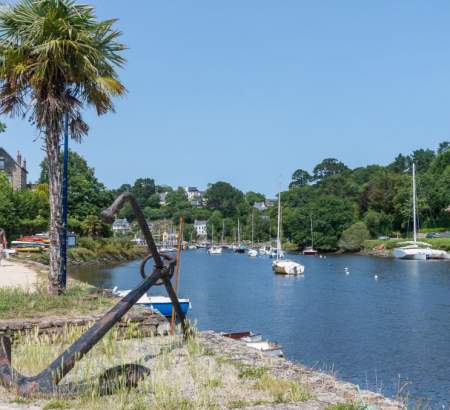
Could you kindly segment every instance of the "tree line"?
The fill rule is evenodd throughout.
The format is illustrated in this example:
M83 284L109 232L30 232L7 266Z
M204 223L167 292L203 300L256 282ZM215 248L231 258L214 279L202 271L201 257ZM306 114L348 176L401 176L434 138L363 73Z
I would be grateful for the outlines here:
M424 228L448 229L450 225L450 213L447 208L450 204L450 143L442 142L436 151L421 148L408 155L399 154L388 166L372 165L351 169L343 163L333 158L325 159L315 166L311 173L300 168L294 172L288 190L281 193L282 207L282 228L283 240L291 243L293 247L303 248L311 243L310 222L312 218L315 246L321 251L333 251L339 248L351 250L365 239L381 236L406 236L411 232L412 224L411 165L415 162L417 171L418 210L420 226ZM276 235L277 206L273 206L261 211L254 208L255 202L264 202L265 195L251 191L245 193L227 182L219 181L208 185L205 194L206 206L200 207L192 206L183 187L173 188L166 185L158 185L153 178L139 178L132 184L125 184L116 189L109 189L96 178L95 172L79 154L71 151L69 155L69 229L80 235L95 237L111 237L111 228L101 221L100 212L109 205L118 194L128 190L135 195L148 221L169 220L176 227L181 216L185 220L185 240L195 239L194 220L206 220L210 239L214 228L215 240L235 241L237 234L237 224L239 218L241 239L249 241L253 237L254 241L267 242ZM47 230L49 222L48 185L48 167L45 159L41 165L41 172L38 183L19 191L13 191L5 175L0 175L0 226L4 228L9 238ZM130 207L125 206L119 216L133 222L134 216ZM160 195L166 193L165 204L160 204Z

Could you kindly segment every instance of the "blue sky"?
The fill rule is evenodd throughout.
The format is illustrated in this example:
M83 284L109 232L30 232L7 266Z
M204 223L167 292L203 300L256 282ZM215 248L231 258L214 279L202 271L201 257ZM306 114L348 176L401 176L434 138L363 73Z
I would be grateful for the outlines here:
M82 145L71 143L72 148L81 153L95 169L100 180L110 187L132 182L139 177L152 177L160 184L205 186L209 182L225 180L245 191L254 190L273 196L281 181L286 187L293 171L298 168L310 170L325 157L336 157L352 167L376 163L387 164L400 152L407 153L418 148L436 148L439 142L450 138L450 1L339 1L261 0L193 1L99 0L94 2L99 18L119 17L118 27L124 32L123 41L130 47L126 54L128 63L120 75L128 90L128 96L116 102L117 113L97 118L92 111L85 114L92 129ZM31 181L36 179L43 152L35 131L24 121L6 119L8 131L0 136L0 145L13 153L19 148L28 161Z

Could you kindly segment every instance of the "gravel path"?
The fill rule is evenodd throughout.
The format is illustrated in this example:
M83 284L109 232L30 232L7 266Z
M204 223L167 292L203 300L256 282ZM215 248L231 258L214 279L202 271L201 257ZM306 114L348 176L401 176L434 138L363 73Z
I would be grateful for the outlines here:
M27 290L34 290L36 285L37 279L37 275L36 271L17 262L10 259L3 259L0 264L0 287L19 287L23 288Z

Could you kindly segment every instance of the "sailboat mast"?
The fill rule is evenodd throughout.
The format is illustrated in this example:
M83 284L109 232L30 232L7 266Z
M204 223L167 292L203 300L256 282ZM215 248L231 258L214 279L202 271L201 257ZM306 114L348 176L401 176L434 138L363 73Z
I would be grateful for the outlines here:
M224 233L225 227L224 220L222 220L222 232L221 241L223 245L224 242Z
M417 243L417 230L416 203L416 190L415 169L415 165L413 162L412 167L412 181L413 187L412 185L413 191L413 241Z
M278 197L278 207L277 226L277 259L279 259L279 255L281 250L280 233L281 225L281 192L279 192Z
M252 211L252 225L251 238L251 242L253 245L254 241L254 214Z
M311 236L311 244L313 250L314 248L314 244L313 231L313 227L312 216L310 213L310 220Z
M237 234L238 238L238 242L240 245L240 221L238 217L238 230Z
M214 243L214 224L212 224L212 230L211 245L215 244Z

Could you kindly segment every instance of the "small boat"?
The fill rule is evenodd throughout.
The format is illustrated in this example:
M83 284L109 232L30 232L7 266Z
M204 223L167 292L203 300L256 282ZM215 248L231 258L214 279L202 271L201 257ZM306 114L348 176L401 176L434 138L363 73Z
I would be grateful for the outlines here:
M170 253L175 252L178 250L174 247L169 247L171 246L163 247L165 246L158 248L159 252L166 253Z
M166 296L151 296L144 294L136 303L140 305L160 312L163 316L168 317L172 316L172 303L170 298ZM179 298L180 307L185 315L186 315L191 307L190 300L187 298ZM116 286L113 290L113 294L122 297L126 296L131 290L118 290Z
M190 250L196 250L197 248L197 246L195 245L189 245L188 248Z
M251 257L257 257L258 255L258 251L254 249L250 249L248 252L248 256Z
M246 250L245 246L241 245L237 246L234 250L235 253L240 253L242 254L246 252Z
M281 346L277 344L267 341L257 341L253 342L246 342L246 345L252 348L263 352L273 357L283 357L284 355L281 349Z
M271 356L276 357L283 357L282 347L279 345L263 339L262 335L252 333L254 332L246 331L245 332L223 333L221 334L224 336L235 340L239 340L245 343L249 347L263 352Z
M277 274L292 275L303 275L305 270L303 265L297 262L290 260L285 260L277 259L272 263L272 267L273 271Z
M211 255L217 255L222 254L223 249L222 248L221 246L211 246L208 250L208 254Z

